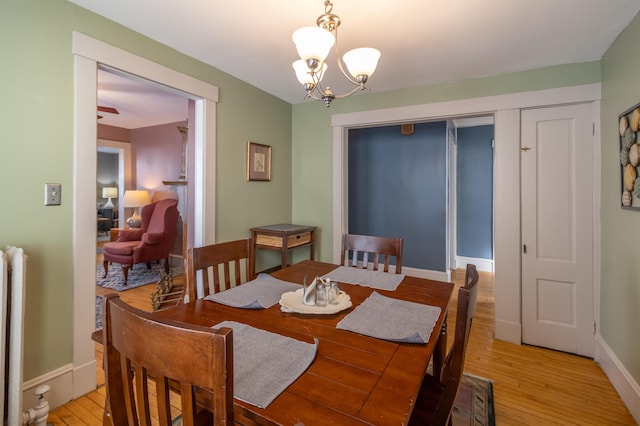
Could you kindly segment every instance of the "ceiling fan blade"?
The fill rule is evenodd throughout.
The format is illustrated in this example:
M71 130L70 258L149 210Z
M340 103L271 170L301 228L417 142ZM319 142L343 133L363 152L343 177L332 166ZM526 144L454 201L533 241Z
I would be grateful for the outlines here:
M103 112L115 114L119 114L118 110L115 108L111 107L97 106L97 110Z

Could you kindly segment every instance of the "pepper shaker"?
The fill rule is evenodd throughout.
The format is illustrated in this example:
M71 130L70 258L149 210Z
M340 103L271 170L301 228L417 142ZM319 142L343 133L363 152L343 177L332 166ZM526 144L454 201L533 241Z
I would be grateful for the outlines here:
M339 302L338 297L339 299L339 287L337 282L333 281L330 284L328 291L328 302L331 304L337 305Z

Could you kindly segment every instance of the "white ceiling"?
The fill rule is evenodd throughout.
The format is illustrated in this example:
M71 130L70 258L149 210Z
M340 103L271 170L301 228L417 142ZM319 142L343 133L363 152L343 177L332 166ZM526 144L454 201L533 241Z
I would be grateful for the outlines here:
M561 64L598 60L640 9L640 0L446 0L401 0L393 2L380 0L334 0L333 12L342 18L338 44L342 53L356 47L377 47L382 53L378 68L367 85L375 92L446 82ZM275 1L253 0L190 0L167 2L152 0L70 0L70 1L230 74L286 101L294 104L304 101L304 92L295 77L291 64L298 57L290 34L301 26L314 25L317 17L324 12L323 0L283 0ZM325 81L337 95L349 89L340 80L334 60L330 60Z
M98 106L116 108L119 114L98 111L98 123L128 129L134 129L187 120L188 114L188 99L138 78L133 78L99 69L98 74Z

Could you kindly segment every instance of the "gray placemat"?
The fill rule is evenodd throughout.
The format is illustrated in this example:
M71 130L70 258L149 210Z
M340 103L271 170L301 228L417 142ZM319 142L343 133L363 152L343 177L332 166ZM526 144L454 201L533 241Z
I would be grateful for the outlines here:
M410 343L427 343L442 309L438 307L400 300L384 296L374 291L368 298L337 324L336 328L345 330L385 340Z
M404 274L399 274L362 269L353 267L340 266L334 270L324 275L323 278L329 278L334 281L359 285L382 290L395 291L405 276Z
M313 344L300 341L284 336L258 329L245 324L232 321L224 321L214 326L214 328L229 327L233 329L234 355L234 397L238 399L261 408L265 408L275 399L307 369L315 358L318 345L318 340Z
M251 281L224 291L206 296L204 300L212 301L232 307L248 309L264 309L272 306L279 302L280 298L283 293L299 289L302 285L276 279L267 274L261 273L257 278Z

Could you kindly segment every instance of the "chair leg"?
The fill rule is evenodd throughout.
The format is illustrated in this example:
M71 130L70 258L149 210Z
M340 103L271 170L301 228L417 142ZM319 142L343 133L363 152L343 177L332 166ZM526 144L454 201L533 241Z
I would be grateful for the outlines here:
M164 260L163 258L164 265L164 269L167 275L170 273L170 269L169 258L165 258Z
M148 270L152 269L151 268L151 264L152 263L148 262L146 264Z
M132 265L123 265L125 264L121 265L124 277L124 285L125 287L128 283L128 273L131 266Z
M103 261L104 274L103 278L106 278L108 274L108 266L109 262L106 260Z

